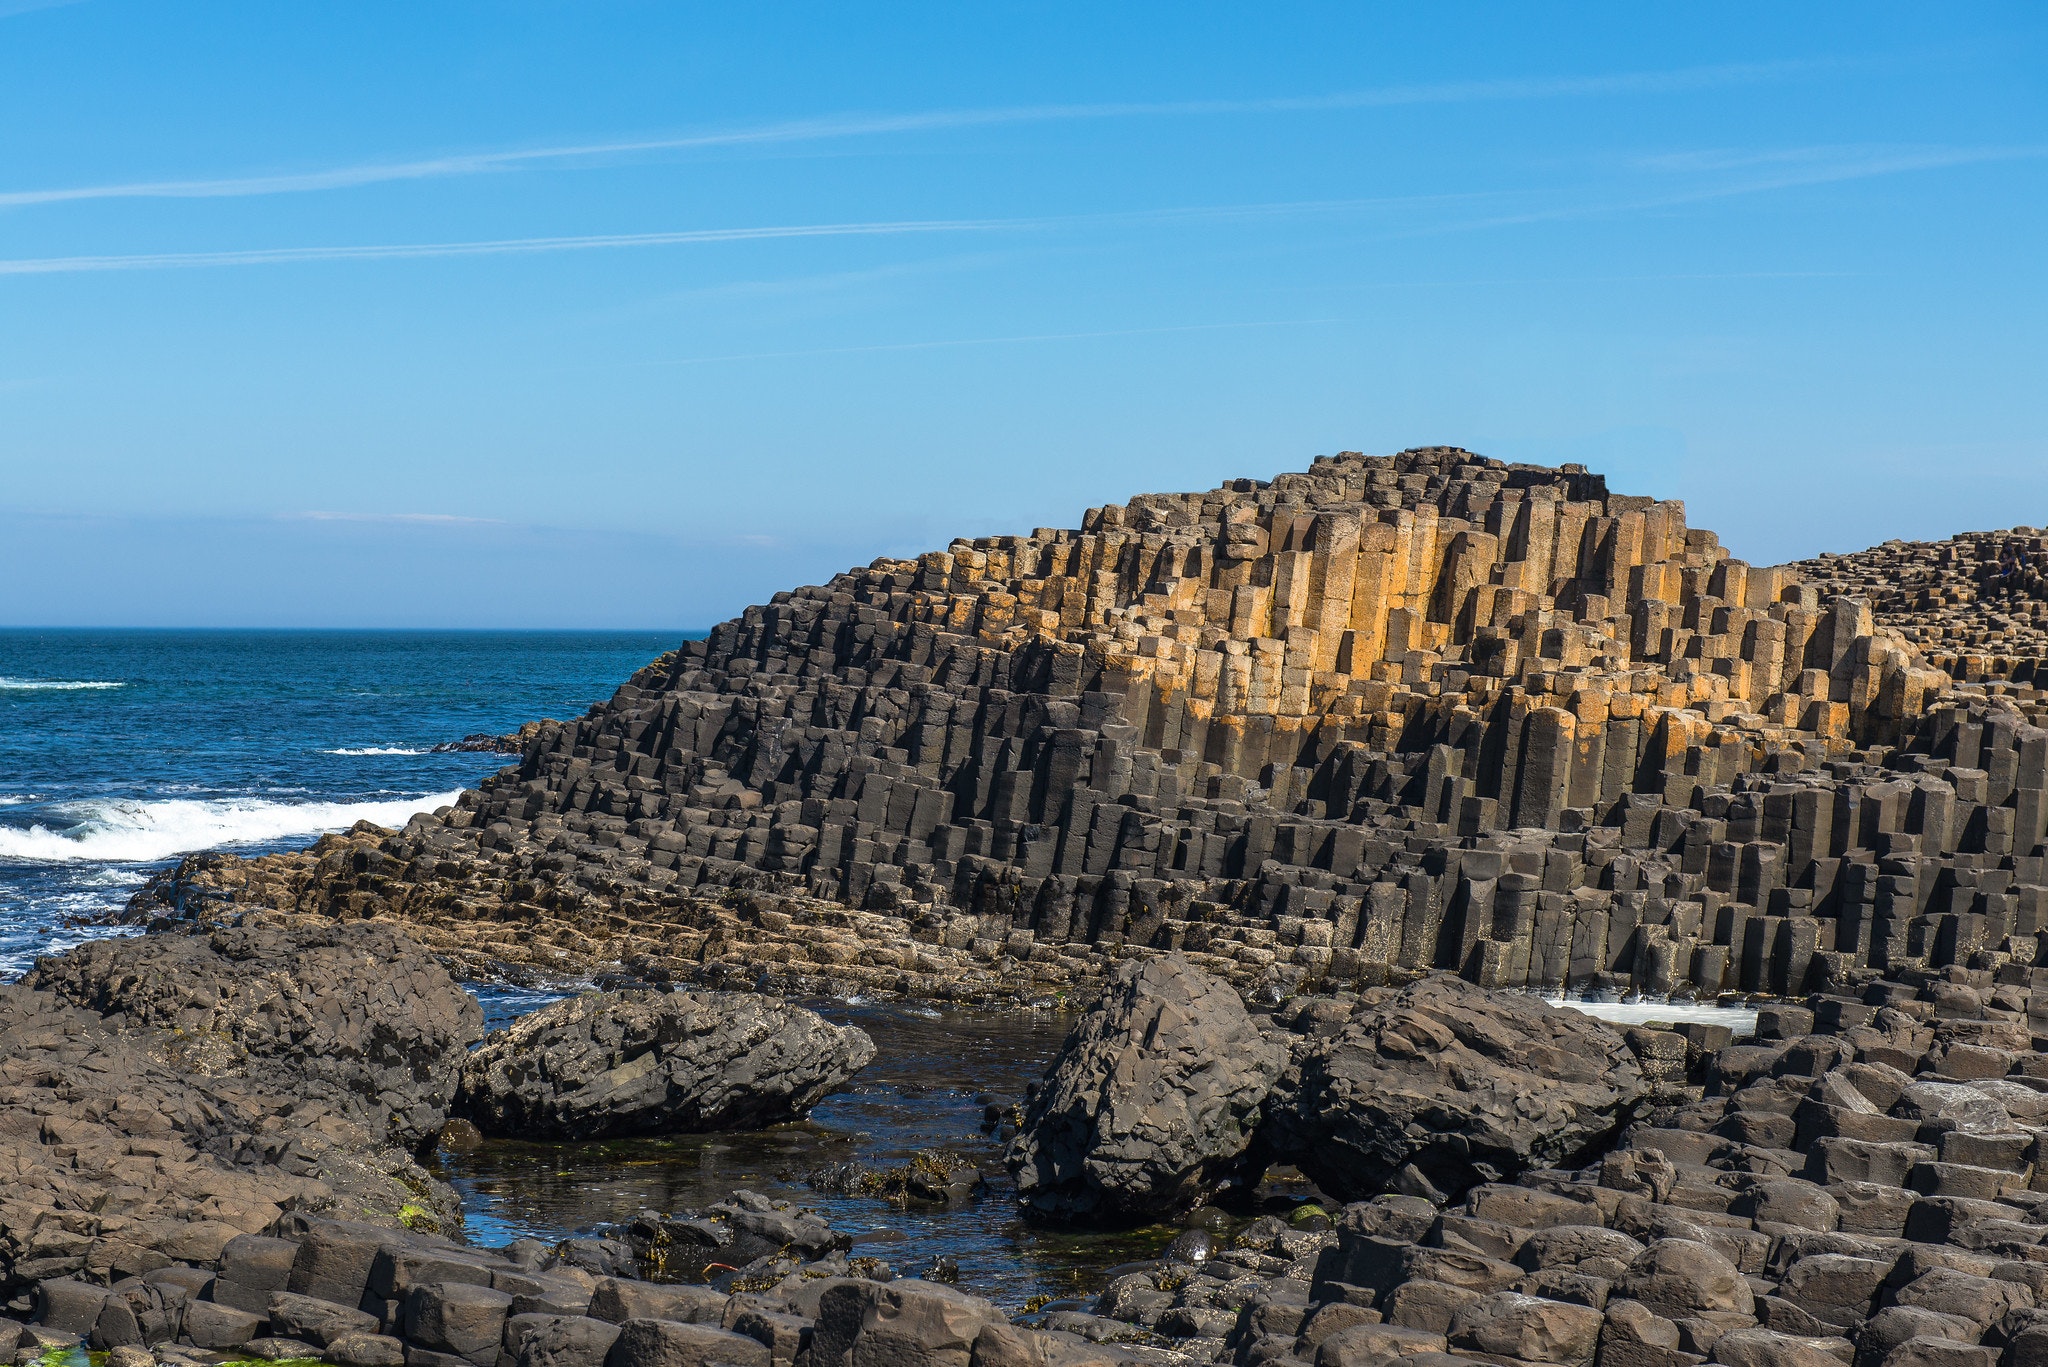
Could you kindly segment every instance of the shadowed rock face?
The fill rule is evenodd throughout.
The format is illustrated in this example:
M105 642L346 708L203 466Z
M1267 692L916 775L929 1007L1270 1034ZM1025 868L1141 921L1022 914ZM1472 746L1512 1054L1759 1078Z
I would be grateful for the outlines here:
M748 994L632 991L577 997L545 1008L490 1036L462 1066L462 1111L488 1134L539 1139L574 1139L756 1128L800 1118L823 1097L842 1086L874 1057L875 1047L864 1031L832 1025L806 1009Z
M430 954L389 926L301 920L288 924L221 925L193 934L174 933L96 942L39 962L22 984L102 1014L111 1025L165 1028L228 1042L256 1068L286 1086L335 1092L387 1126L391 1140L413 1148L432 1140L446 1120L464 1050L484 1033L481 1007Z
M1102 999L1071 1033L1033 1101L1009 1157L1024 1205L1038 1215L1065 1220L1113 1220L1156 1217L1194 1204L1245 1174L1245 1155L1259 1121L1261 1104L1286 1062L1283 1043L1261 1032L1232 988L1195 969L1179 956L1165 956L1119 970Z
M1302 1038L1266 1106L1265 1139L1277 1159L1294 1163L1327 1193L1349 1201L1390 1191L1449 1197L1480 1183L1504 1180L1526 1169L1563 1165L1610 1139L1649 1090L1633 1053L1620 1035L1583 1013L1553 1007L1529 996L1489 992L1461 980L1438 974L1399 991L1380 989L1358 998L1347 1022Z

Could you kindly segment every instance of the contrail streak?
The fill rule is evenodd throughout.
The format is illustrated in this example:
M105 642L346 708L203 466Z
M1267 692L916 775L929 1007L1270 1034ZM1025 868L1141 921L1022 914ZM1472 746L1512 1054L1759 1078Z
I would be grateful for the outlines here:
M1316 96L1165 102L1115 102L930 111L893 115L839 115L656 138L538 147L260 176L123 182L103 185L0 191L0 208L108 199L226 198L325 191L385 183L476 175L553 162L563 163L649 153L830 140L1001 125L1137 118L1332 111L1409 106L1681 92L1780 79L1834 63L1788 61L1723 65L1602 76L1463 81L1394 86Z

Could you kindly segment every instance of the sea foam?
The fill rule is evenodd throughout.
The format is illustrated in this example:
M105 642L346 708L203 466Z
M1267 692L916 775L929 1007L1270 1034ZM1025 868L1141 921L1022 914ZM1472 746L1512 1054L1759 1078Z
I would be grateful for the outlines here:
M427 750L418 748L370 746L372 747L348 747L324 750L320 753L341 756L361 757L366 756L406 756L427 754Z
M362 819L388 827L402 826L412 815L454 803L460 790L384 801L286 803L252 798L144 801L95 800L66 804L53 810L71 824L55 829L42 823L25 828L0 826L0 860L56 863L86 861L146 862L216 847L259 843L346 829Z
M68 691L116 689L126 686L125 681L94 681L36 680L0 676L0 691Z

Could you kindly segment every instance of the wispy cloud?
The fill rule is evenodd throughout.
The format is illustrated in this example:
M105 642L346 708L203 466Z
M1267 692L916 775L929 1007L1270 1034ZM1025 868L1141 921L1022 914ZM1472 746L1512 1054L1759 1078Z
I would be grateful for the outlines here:
M629 156L1035 123L1336 111L1413 106L1677 93L1788 79L1842 62L1788 61L1721 65L1593 76L1456 81L1390 86L1312 96L1164 102L1114 102L959 109L892 114L845 114L659 137L557 145L366 164L257 176L132 181L95 185L0 191L0 208L110 199L228 198L328 191L386 183L479 175L547 164L600 163Z
M1715 173L1726 170L1753 171L1773 167L1760 174L1712 179L1688 188L1621 198L1580 197L1568 204L1427 226L1401 235L1408 236L1584 219L1651 211L1812 186L2048 157L2048 146L1942 147L1902 146L1860 146L1678 154L1654 159L1658 169Z
M0 259L0 276L158 270L322 262L492 256L791 239L983 233L1091 225L1191 223L1343 214L1376 209L1409 208L1486 200L1495 196L1480 194L1407 196L1331 201L1304 201L1123 211L1086 215L765 226L577 236L555 236L461 242L272 248L183 253L163 253Z
M651 361L650 365L690 365L847 354L921 351L937 349L1078 340L1262 328L1300 327L1341 323L1346 319L1328 317L1162 326L1079 332L1027 334L976 338L952 339L681 358L668 361Z
M81 0L0 0L0 20L32 12L55 8L67 7L81 2Z
M205 252L0 259L0 276L155 270L340 261L410 259L527 254L782 239L970 232L1027 224L1031 220L928 220L918 221L774 226L644 233L541 237L463 242L274 248Z
M306 511L278 515L280 520L295 521L432 525L441 526L506 525L501 519L431 513L370 513L323 511Z

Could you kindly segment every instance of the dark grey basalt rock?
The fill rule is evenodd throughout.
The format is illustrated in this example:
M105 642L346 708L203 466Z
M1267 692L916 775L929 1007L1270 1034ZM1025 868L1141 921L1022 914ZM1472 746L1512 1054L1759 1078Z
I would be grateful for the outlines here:
M1624 1038L1589 1015L1552 1006L1528 995L1491 992L1454 977L1434 975L1404 988L1369 990L1350 1003L1348 1019L1331 1020L1323 1005L1301 1010L1296 1023L1308 1028L1266 1105L1262 1137L1277 1159L1293 1163L1330 1195L1350 1201L1393 1190L1434 1197L1453 1196L1479 1183L1503 1180L1531 1167L1563 1166L1614 1135L1649 1088Z
M381 927L277 920L86 946L42 961L23 984L0 986L0 1243L0 1300L18 1296L29 1283L83 1276L105 1281L231 1256L237 1277L216 1299L241 1313L262 1313L267 1292L281 1288L282 1269L264 1264L247 1239L281 1219L337 1212L382 1223L378 1238L405 1233L388 1225L451 1226L460 1221L455 1193L418 1166L412 1150L439 1126L465 1040L476 1033L478 1008L417 945ZM232 1317L217 1317L208 1335L233 1334Z
M584 995L545 1008L490 1036L462 1067L460 1107L486 1134L547 1139L576 1139L758 1128L799 1118L827 1094L842 1086L874 1057L874 1044L862 1030L831 1025L812 1011L748 993L633 991Z
M1266 1095L1285 1064L1285 1045L1261 1032L1234 990L1196 969L1177 954L1131 964L1120 970L1098 1004L1072 1031L1033 1101L1008 1158L1026 1208L1042 1216L1070 1220L1114 1220L1155 1217L1192 1205L1247 1174L1247 1155Z
M260 920L91 943L36 964L22 985L99 1013L114 1025L169 1029L217 1041L287 1088L308 1088L352 1103L397 1142L413 1148L433 1139L447 1118L464 1052L484 1032L481 1008L430 953L387 926L299 918Z

